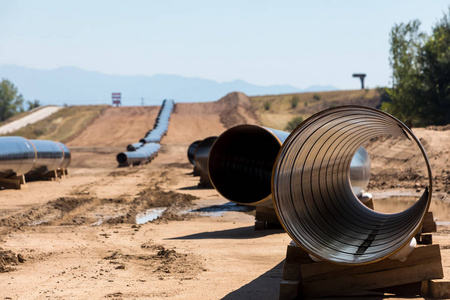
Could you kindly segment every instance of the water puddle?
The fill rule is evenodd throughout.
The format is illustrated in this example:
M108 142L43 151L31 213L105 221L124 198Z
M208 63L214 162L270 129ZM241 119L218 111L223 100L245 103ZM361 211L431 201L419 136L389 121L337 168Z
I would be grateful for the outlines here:
M90 224L90 226L101 226L99 225L103 224L104 220L102 219L97 220L99 221Z
M36 220L31 222L27 225L30 226L36 226L50 222L47 220Z
M136 214L136 224L144 224L151 221L155 220L161 216L162 214L166 209L167 208L153 208L140 213Z
M188 211L191 212L200 213L201 215L215 217L219 217L223 216L224 212L228 212L232 211L239 212L249 212L255 210L255 207L251 206L245 206L236 204L236 203L229 202L224 204L218 205L214 205L200 208Z
M386 213L393 213L400 212L412 206L420 198L417 196L394 195L384 198L379 198L377 199L374 195L373 203L374 201L374 207L376 211ZM430 206L429 211L433 212L433 217L438 220L437 225L446 225L446 223L450 223L450 203L437 200L432 200Z

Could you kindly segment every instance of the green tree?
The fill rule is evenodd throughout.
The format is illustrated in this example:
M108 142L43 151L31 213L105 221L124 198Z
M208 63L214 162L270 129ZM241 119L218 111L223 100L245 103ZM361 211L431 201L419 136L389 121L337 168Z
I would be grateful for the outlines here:
M450 123L450 7L449 14L444 16L434 27L432 33L423 46L419 61L422 72L422 85L421 87L423 100L425 105L422 110L422 119L426 120L428 116L431 116L430 120L435 125L445 125Z
M269 101L265 101L263 104L265 110L268 111L269 110L271 106L271 102Z
M23 98L21 94L19 94L17 89L9 80L3 79L0 83L0 121L3 121L14 115L19 112L23 111Z
M393 72L392 77L392 88L385 89L388 97L384 97L381 109L393 114L409 126L442 125L450 123L450 25L449 16L445 15L433 28L432 35L428 36L419 30L421 21L415 20L405 24L394 25L390 35L390 64Z
M296 95L294 95L291 99L291 106L294 110L297 107L300 100L300 98Z
M33 101L27 101L28 108L28 112L29 111L33 109L41 106L40 101L36 99Z
M286 131L292 131L299 125L303 122L303 118L301 116L297 116L299 117L296 117L287 123L286 127L285 128Z

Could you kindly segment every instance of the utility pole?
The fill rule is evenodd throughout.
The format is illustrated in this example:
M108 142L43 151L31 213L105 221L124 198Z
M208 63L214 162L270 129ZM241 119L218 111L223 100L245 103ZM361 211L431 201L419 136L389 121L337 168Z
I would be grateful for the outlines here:
M353 77L359 77L361 81L361 89L364 89L364 79L366 76L366 74L362 73L355 73L354 72Z

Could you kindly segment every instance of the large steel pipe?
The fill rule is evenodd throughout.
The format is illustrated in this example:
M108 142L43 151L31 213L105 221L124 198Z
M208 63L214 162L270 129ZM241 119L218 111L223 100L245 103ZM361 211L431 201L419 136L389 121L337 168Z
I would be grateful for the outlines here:
M150 162L157 154L161 146L157 143L147 143L135 151L125 152L119 153L116 158L120 166L124 166L144 164Z
M4 178L6 177L23 175L29 172L33 167L35 163L36 159L36 153L35 149L33 145L30 141L25 138L21 137L0 137L0 177Z
M209 175L208 170L208 158L212 147L217 138L216 136L212 136L204 139L198 145L195 151L194 160L196 168L200 175L200 185L208 186L211 184Z
M48 140L30 140L34 147L36 151L36 159L35 163L32 168L27 174L44 174L50 171L54 171L60 168L64 161L64 153L62 148L56 142Z
M238 125L222 133L214 144L209 155L209 174L212 184L223 197L238 204L260 206L272 206L271 187L272 170L279 151L283 143L289 135L289 133L255 125ZM351 177L355 192L360 196L363 190L367 187L370 176L370 159L365 149L361 147L357 152L351 164Z
M62 150L63 154L63 160L59 168L64 169L68 169L66 168L70 165L71 159L71 155L70 151L66 145L62 143L58 142L57 143Z
M195 165L195 162L194 157L197 146L200 144L201 140L196 140L198 141L195 141L188 147L187 154L188 159L191 164Z
M408 244L420 228L430 204L432 188L432 176L430 166L425 152L419 141L405 125L390 115L379 110L357 106L343 106L323 111L309 118L293 131L281 148L272 175L272 191L276 211L281 222L287 232L298 245L319 259L341 264L365 264L378 261L392 255ZM351 159L363 144L373 138L387 135L406 138L415 143L422 153L428 172L428 185L421 197L413 206L399 213L389 214L377 212L368 208L358 200L352 188L350 170Z
M271 177L272 169L281 146L290 133L253 125L239 125L229 129L220 135L211 149L209 156L208 166L210 179L212 184L223 197L238 204L272 206L271 193Z

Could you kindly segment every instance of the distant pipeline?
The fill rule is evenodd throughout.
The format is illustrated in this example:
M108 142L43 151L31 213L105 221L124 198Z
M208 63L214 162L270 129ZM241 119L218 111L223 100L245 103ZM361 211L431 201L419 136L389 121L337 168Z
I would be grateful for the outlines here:
M168 129L171 114L174 108L174 100L164 100L162 104L155 122L153 129L149 130L144 137L139 142L130 144L126 146L127 151L117 154L116 159L120 167L122 166L139 165L148 163L156 157L161 147L159 143L166 134Z

